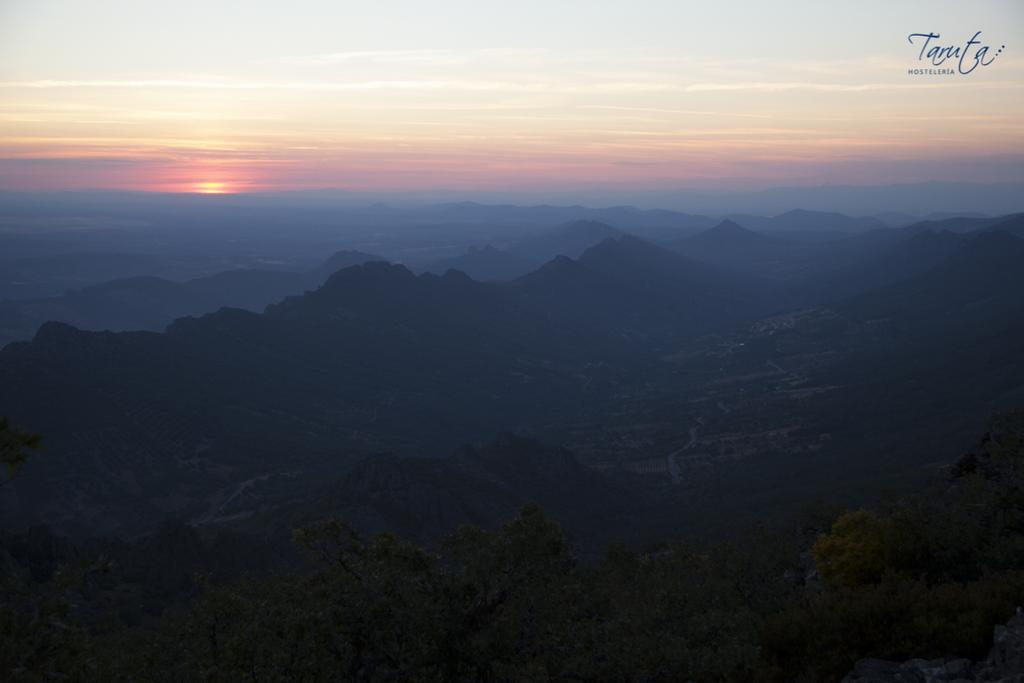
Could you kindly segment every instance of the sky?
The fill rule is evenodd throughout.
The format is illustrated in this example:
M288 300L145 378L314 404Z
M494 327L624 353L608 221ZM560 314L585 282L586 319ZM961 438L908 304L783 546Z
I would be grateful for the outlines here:
M207 193L328 188L377 192L612 191L672 189L744 190L781 186L933 182L1024 183L1024 2L715 2L654 1L608 2L557 0L393 2L292 1L0 0L0 190L113 189ZM935 67L908 35L938 33L928 47L960 47L966 69L984 45L987 64L963 75L955 58ZM979 45L963 47L980 30Z

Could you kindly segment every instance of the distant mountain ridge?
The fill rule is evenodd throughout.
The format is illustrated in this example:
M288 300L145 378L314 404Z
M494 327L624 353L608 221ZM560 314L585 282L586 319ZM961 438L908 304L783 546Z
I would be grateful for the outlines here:
M626 235L606 239L584 251L578 259L558 257L538 270L511 283L515 292L550 319L563 320L587 329L616 330L624 339L650 339L684 329L691 334L764 310L756 289L748 279L731 275L713 266L695 261L635 237Z
M341 251L334 254L318 267L308 272L276 270L237 269L183 282L175 282L155 277L138 277L115 280L68 292L61 296L43 299L0 302L0 347L11 341L31 338L41 323L48 321L66 322L82 329L139 330L159 331L176 318L207 313L225 307L259 310L283 297L317 287L334 271L359 263L384 260L377 256L354 251Z
M539 265L559 256L577 258L586 250L606 239L620 236L624 233L617 228L602 222L590 220L576 220L525 238L511 245L507 250L512 254Z
M746 214L732 214L724 216L754 231L767 233L776 232L815 232L854 233L885 227L884 223L877 218L852 216L835 212L815 211L800 209L794 209L777 215L769 217Z
M644 209L631 206L618 206L599 208L576 205L532 205L490 204L475 202L457 202L432 205L430 209L446 220L465 220L475 222L500 223L505 222L517 225L529 225L545 227L578 221L599 222L621 226L628 231L640 231L663 228L686 229L703 229L713 224L713 220L707 216L663 209Z
M967 239L964 235L944 231L938 232L929 230L917 231L902 229L891 235L864 235L865 243L860 246L860 253L854 258L841 258L836 255L826 269L822 269L803 284L811 295L810 302L824 303L872 290L912 278L937 266L955 254L964 244Z
M498 249L487 243L482 247L470 247L464 255L430 263L423 267L422 271L442 274L449 270L456 270L464 272L472 278L479 281L507 281L525 274L533 268L532 260L518 256L505 250Z
M723 266L739 267L748 266L765 260L778 258L789 246L786 240L750 230L729 219L725 219L715 226L698 234L680 239L668 245L674 250L692 258Z
M935 267L904 281L858 295L839 307L845 313L866 320L888 320L900 327L925 335L934 333L945 325L945 311L957 310L961 329L946 329L945 334L957 335L969 330L972 325L991 320L1005 320L1024 313L1024 240L999 230L980 232L966 241L963 246Z

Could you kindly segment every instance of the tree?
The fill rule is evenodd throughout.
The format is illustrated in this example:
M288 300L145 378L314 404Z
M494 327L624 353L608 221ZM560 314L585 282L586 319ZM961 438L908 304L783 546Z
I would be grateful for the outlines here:
M30 452L39 450L42 446L42 436L20 430L12 426L7 417L0 417L0 462L6 469L6 479L0 482L0 487L14 478L28 459Z
M874 513L866 510L857 510L843 515L835 522L830 533L822 535L814 545L813 552L819 571L826 580L842 586L853 587L880 581L886 569L886 520Z

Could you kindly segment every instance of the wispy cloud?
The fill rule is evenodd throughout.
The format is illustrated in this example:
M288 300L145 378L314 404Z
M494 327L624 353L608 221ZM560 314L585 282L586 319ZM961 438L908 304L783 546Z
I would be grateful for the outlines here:
M939 89L973 87L987 89L997 88L1002 89L1024 87L1022 83L1002 81L970 81L966 79L960 79L955 82L944 81L940 82L925 82L908 77L907 81L896 81L884 83L831 83L809 82L716 82L688 84L681 89L686 92L711 92L730 91L753 92L813 91L820 92L854 92L919 89Z
M260 59L255 63L264 64L278 64L292 66L324 66L359 63L372 64L393 64L444 65L465 63L471 57L448 50L433 49L431 50L378 50L346 51L305 55L297 55Z
M0 88L11 89L113 88L122 89L265 90L336 91L415 90L547 93L576 93L680 92L685 93L716 92L783 92L787 91L850 92L919 89L942 89L971 87L986 89L1024 89L1024 83L1009 81L988 81L961 79L954 81L928 81L909 77L905 80L869 83L834 83L790 81L712 82L683 83L653 80L597 81L586 83L574 83L550 81L396 79L371 80L261 81L218 79L201 80L183 79L64 80L48 79L17 81L0 81Z
M341 80L297 81L180 80L166 79L81 80L0 81L0 89L50 89L75 88L247 90L365 91L382 90L420 90L542 92L583 93L657 91L679 90L681 86L675 83L650 81L620 81L577 84L536 81L453 80L410 79L346 81Z
M762 119L772 119L777 118L769 114L704 110L652 107L621 106L611 105L581 105L582 109L609 111L615 111L683 115L706 116L721 118L722 117L732 117Z

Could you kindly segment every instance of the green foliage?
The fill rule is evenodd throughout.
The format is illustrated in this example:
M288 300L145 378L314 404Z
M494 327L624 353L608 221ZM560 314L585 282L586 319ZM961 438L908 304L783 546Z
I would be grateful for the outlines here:
M887 575L877 583L854 588L842 587L803 597L766 620L761 639L766 663L779 680L839 680L859 658L870 657L900 661L914 657L934 658L943 656L982 657L991 646L993 625L1007 621L1017 605L1024 604L1024 571L1010 571L987 576L969 583L947 582L930 585L922 581Z
M981 657L991 645L992 626L1006 621L1024 598L1024 445L1015 437L990 441L950 479L925 494L874 510L814 515L796 530L768 533L760 529L714 547L670 543L644 552L613 545L597 565L580 567L561 528L532 505L497 530L461 527L432 552L387 534L367 538L333 518L295 531L295 540L315 560L315 571L206 585L200 597L167 612L157 621L103 632L76 610L101 563L81 560L34 585L27 573L11 569L0 606L0 674L12 680L67 678L78 680L227 681L345 680L350 681L831 681L841 679L859 658ZM191 532L168 530L177 547L193 548ZM807 551L812 533L814 563L824 581L816 582ZM17 564L0 546L0 566Z
M107 663L117 678L160 672L155 680L234 680L242 671L250 681L337 680L369 681L532 680L555 666L562 653L557 645L573 615L571 596L581 594L573 559L560 528L530 506L501 529L492 533L466 527L451 535L439 556L385 534L365 540L343 523L331 520L296 531L296 540L318 560L322 569L302 577L287 576L256 583L246 581L210 592L184 612L166 618L158 629L137 631L131 646L110 649L118 654Z
M16 571L8 563L0 577L0 593L4 597L0 602L0 678L11 681L34 681L90 678L95 670L95 651L89 631L72 616L72 589L81 582L83 573L89 568L78 566L70 566L58 572L48 581L41 585L34 585L27 577ZM0 566L4 559L0 548Z
M853 587L879 581L886 569L885 544L886 522L874 513L864 510L844 513L835 523L829 533L822 535L813 547L813 555L821 575L827 580L840 586Z
M39 450L42 446L42 435L34 434L20 430L12 426L7 417L0 417L0 463L5 467L7 481L15 477L28 458L31 451ZM0 482L1 485L6 482Z
M952 480L918 496L878 511L859 510L843 514L814 545L814 557L826 585L822 591L804 593L766 621L762 634L763 656L782 680L829 680L841 678L860 657L902 660L914 657L960 656L977 659L991 647L992 625L1007 621L1017 606L1024 605L1024 467L1024 449L1016 428L985 438L982 449L964 458L954 470Z
M108 680L205 681L257 680L448 681L651 680L739 680L754 675L758 666L759 611L778 599L783 558L765 535L754 535L742 543L705 550L675 544L644 554L616 546L597 567L580 568L561 529L535 506L526 506L518 516L495 531L464 527L449 536L435 555L385 534L365 539L341 521L329 520L296 531L296 541L316 559L319 568L314 572L213 587L186 608L169 611L157 625L121 631L93 641L96 678Z

